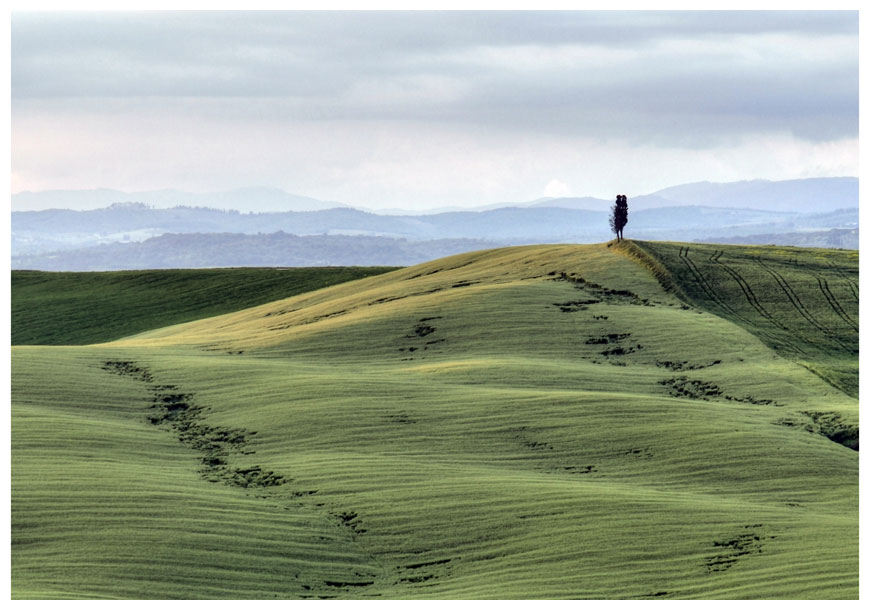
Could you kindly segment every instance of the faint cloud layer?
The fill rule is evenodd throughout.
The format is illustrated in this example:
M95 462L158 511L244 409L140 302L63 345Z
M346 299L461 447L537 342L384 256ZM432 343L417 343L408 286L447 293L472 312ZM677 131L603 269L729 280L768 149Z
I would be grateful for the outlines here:
M12 19L12 79L13 139L26 150L38 148L27 130L49 123L62 130L89 125L109 141L141 131L141 122L156 121L168 143L198 131L205 122L219 131L305 132L313 141L285 143L283 152L296 159L311 151L311 163L323 162L319 137L357 151L361 132L391 144L424 131L432 143L442 140L432 134L465 133L476 152L505 154L488 147L492 142L533 138L543 144L602 146L608 143L652 148L698 150L742 146L766 137L819 147L858 138L858 12L700 12L469 12L95 13L16 13ZM543 169L535 187L540 190L555 180L581 189L583 174L555 175ZM358 169L370 161L350 154L335 162ZM401 166L401 158L382 150L375 154ZM13 163L36 164L13 151ZM24 168L15 169L26 183Z

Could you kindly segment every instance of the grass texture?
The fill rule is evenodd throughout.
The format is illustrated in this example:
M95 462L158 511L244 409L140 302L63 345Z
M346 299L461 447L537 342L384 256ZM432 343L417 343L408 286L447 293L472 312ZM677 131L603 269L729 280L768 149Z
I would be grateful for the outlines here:
M853 397L858 396L858 328L859 324L858 251L781 247L727 246L654 242L627 242L622 250L641 259L653 258L684 300L735 323L750 331L778 353L798 362Z
M332 268L258 268L83 272L11 271L11 295L12 345L80 345L108 341L158 327L222 314L336 284L393 270L393 267L336 267Z
M465 254L107 343L80 347L14 347L12 361L12 597L113 598L854 598L858 597L858 402L790 356L771 348L756 326L711 313L703 301L683 301L691 283L671 271L672 260L643 244L649 259L622 256L613 246L528 246ZM832 321L818 299L805 298L798 268L786 279L808 312L822 324ZM773 314L775 293L750 282L758 304ZM724 281L712 289L738 313L744 308ZM842 353L828 346L838 368L857 358L844 347ZM670 292L655 277L675 276Z

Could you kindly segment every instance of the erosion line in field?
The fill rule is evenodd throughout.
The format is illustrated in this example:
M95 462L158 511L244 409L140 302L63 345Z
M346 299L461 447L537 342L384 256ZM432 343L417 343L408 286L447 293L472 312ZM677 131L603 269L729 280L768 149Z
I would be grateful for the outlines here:
M110 360L103 363L102 369L117 375L131 377L145 384L153 396L152 409L147 421L155 425L166 425L184 445L199 453L203 466L199 473L205 480L215 483L221 482L229 486L256 490L257 497L281 503L281 498L271 491L289 484L292 479L256 465L243 468L232 466L231 461L240 455L254 455L254 451L246 448L248 441L247 436L253 434L241 428L228 428L212 426L204 423L203 407L196 405L193 393L184 393L176 386L158 384L150 370L134 361ZM376 556L357 540L359 532L356 513L330 513L330 517L336 520L348 536L352 544L356 544L380 569L382 578L386 576L388 570ZM311 583L305 590L336 592L335 588L353 587L357 589L373 585L375 581L357 582L325 581L326 591L316 583ZM316 491L291 492L291 497L296 498L301 506L303 497L313 495Z

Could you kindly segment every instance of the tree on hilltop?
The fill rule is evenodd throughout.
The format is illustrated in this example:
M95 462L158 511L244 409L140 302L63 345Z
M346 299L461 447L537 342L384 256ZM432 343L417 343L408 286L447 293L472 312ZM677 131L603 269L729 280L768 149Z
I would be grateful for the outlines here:
M618 242L623 238L623 229L628 220L628 214L627 195L617 195L616 201L612 209L610 219L610 225L612 232L616 234Z

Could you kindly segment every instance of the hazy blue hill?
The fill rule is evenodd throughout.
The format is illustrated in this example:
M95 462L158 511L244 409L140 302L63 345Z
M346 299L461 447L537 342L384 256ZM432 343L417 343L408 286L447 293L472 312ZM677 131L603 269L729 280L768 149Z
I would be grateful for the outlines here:
M856 206L858 201L858 179L854 177L837 177L833 178L813 178L797 180L775 181L758 180L727 183L701 182L671 187L658 191L653 195L683 203L722 207L744 207L784 211L795 211L808 213L832 211L840 208Z
M829 212L807 216L801 219L807 226L819 227L824 226L851 227L858 228L858 222L859 210L856 206L852 208L842 208Z
M152 209L140 204L117 204L107 209L80 212L65 210L13 213L12 268L68 271L192 267L346 265L409 265L433 258L496 246L532 243L593 243L610 239L607 212L558 208L506 208L477 212L455 212L415 216L383 216L347 208L275 214L244 214L201 208ZM649 210L630 211L627 232L637 239L673 240L685 239L727 243L769 243L829 247L857 247L858 208L814 215L704 206L673 206ZM825 233L833 229L853 232L840 234Z
M485 209L428 213L382 214L342 206L315 210L248 213L202 206L154 207L152 196L163 202L177 196L177 190L141 194L144 198L84 211L60 209L12 213L12 256L16 265L43 265L32 259L25 264L20 258L127 242L140 242L166 234L227 233L255 235L282 232L299 236L336 235L359 237L382 237L418 241L475 239L474 247L539 243L593 243L609 240L609 201L593 198L555 198ZM858 228L857 178L829 178L778 182L756 181L724 184L698 183L669 188L654 194L630 197L627 234L638 239L726 241L739 235L741 240L753 235L789 237L792 233ZM370 252L370 244L345 241L346 252L338 253L332 244L307 256L324 264L411 264L423 260L405 251L400 254L394 246L388 259L379 257L346 263L350 254ZM277 203L290 195L276 189L241 189L209 198L204 195L195 200L219 205L234 202L270 200ZM254 264L307 264L295 257L292 263L253 261L247 255L238 260L221 262L230 266ZM76 259L87 262L86 269L110 269L115 260L98 267L91 254L77 253ZM795 235L794 245L829 245L852 242L809 241ZM137 268L142 264L126 258L142 248L130 246L117 252ZM188 253L197 266L206 265L205 252L192 253ZM115 197L118 191L99 191L101 197ZM215 241L197 238L204 249ZM452 249L437 249L437 255L459 252ZM141 254L136 260L153 260L154 255ZM54 269L53 262L41 269Z
M237 223L240 216L238 212L204 208L178 207L167 209L155 209L138 202L113 203L110 207L83 211L60 209L26 212L12 212L13 231L40 231L58 233L85 232L96 233L109 233L147 229L167 229L174 226L178 230L220 230L232 223Z
M592 236L607 235L607 214L603 212L547 207L533 209L514 207L480 212L453 212L424 217L440 234L458 238L482 237L491 239L538 240L558 241L559 237Z
M676 228L725 227L766 223L778 223L791 221L798 215L794 213L748 209L722 208L707 206L671 206L661 208L642 210L630 214L630 226L634 229Z
M651 195L642 195L629 198L629 206L630 210L639 211L644 211L657 208L671 208L677 206L691 206L698 205L694 202L685 202L668 199L653 194Z
M574 240L584 237L602 240L607 238L607 213L557 208L507 208L478 212L455 212L430 215L404 216L379 215L348 208L338 208L320 211L248 214L203 208L152 209L138 204L117 204L108 208L88 211L50 210L38 212L12 212L13 243L35 242L35 246L12 253L36 253L39 239L46 239L54 245L65 234L72 247L90 245L101 235L117 235L116 241L121 241L121 234L142 231L149 232L142 237L156 236L164 233L227 232L255 234L282 231L298 235L353 234L397 237L418 240L469 238L489 240L544 241Z
M325 209L345 205L337 202L323 201L313 198L288 193L280 189L265 187L247 187L218 192L194 193L171 189L131 192L110 189L26 191L12 195L12 211L30 211L54 208L64 208L76 210L91 210L108 206L115 202L140 201L155 207L164 208L180 206L208 207L239 210L245 212L269 212Z
M12 268L49 271L95 271L190 268L348 266L362 265L362 261L378 261L374 265L403 266L449 255L492 247L500 244L483 240L449 239L414 242L384 237L332 235L300 236L277 232L268 234L248 234L228 233L166 234L140 242L116 243L54 253L12 257Z
M818 248L859 249L859 230L855 229L833 229L822 231L806 231L783 233L726 236L713 238L709 240L695 240L700 242L707 241L723 244L768 245L783 245Z
M613 202L603 199L591 197L562 197L560 198L549 198L532 204L527 206L532 208L553 207L597 211L609 211Z

